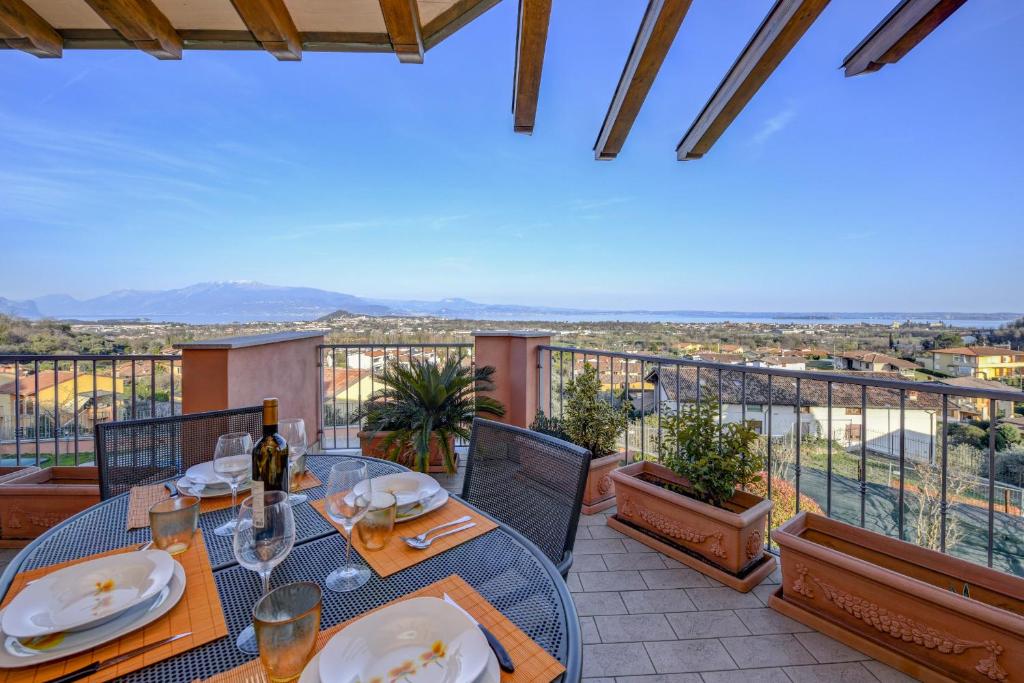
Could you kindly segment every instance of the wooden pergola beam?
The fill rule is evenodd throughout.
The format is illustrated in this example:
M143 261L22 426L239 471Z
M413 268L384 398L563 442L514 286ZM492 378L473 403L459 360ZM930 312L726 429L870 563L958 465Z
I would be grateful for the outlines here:
M182 51L182 39L165 15L159 10L151 0L86 0L87 4L109 25L139 49L159 59L181 59Z
M301 61L302 51L302 40L291 16L282 0L231 0L237 12L252 34L265 50L275 56L279 61Z
M677 159L682 160L699 159L708 151L773 72L827 5L829 0L777 0L710 99L677 146Z
M405 63L424 63L424 44L417 0L379 0L386 28L394 51L400 62Z
M62 56L63 39L47 22L22 0L3 0L0 4L0 41L4 41L12 48L19 49L41 58L58 58Z
M594 147L595 158L599 160L613 160L620 151L686 15L692 0L649 0L647 8L611 102Z
M535 122L551 8L552 4L551 0L520 0L519 7L513 101L514 132L532 134Z
M847 77L873 72L881 69L884 65L896 63L964 4L966 0L903 0L870 32L844 60L843 67Z

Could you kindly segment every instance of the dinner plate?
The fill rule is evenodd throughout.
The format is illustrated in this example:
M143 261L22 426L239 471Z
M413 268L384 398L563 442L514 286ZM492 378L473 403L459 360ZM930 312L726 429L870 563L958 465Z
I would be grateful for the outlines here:
M439 483L427 474L416 472L401 472L392 474L375 477L371 480L362 482L355 487L356 495L364 495L369 485L374 492L384 491L394 493L400 513L405 508L411 507L437 494L441 487Z
M175 566L170 582L151 600L120 614L116 618L96 627L81 631L52 634L43 638L32 647L25 642L0 630L0 668L11 668L31 666L67 657L93 648L121 637L153 622L169 612L180 600L185 590L186 580L184 569L178 562L172 560ZM0 617L12 608L9 604L4 610L0 611Z
M484 673L479 677L475 683L500 683L500 666L496 657L493 652L490 652L488 662ZM307 664L300 677L297 683L322 683L319 673L319 659L320 655L316 654Z
M415 519L431 512L441 507L449 501L449 492L444 489L440 489L432 498L410 507L396 515L396 523L406 522Z
M171 555L162 550L147 550L103 557L65 567L32 582L16 595L0 620L3 632L16 638L33 638L55 633L93 628L150 599L162 590L170 581L176 564Z
M366 615L351 623L330 639L320 653L318 669L322 683L355 683L359 681L408 679L412 683L471 683L479 678L486 669L490 649L481 631L457 608L436 597L422 597L405 600Z
M195 483L186 477L183 477L176 481L176 486L180 493L201 498L217 498L231 495L231 491L230 487L222 482L218 484L204 485ZM237 488L239 493L251 490L251 480L247 480Z

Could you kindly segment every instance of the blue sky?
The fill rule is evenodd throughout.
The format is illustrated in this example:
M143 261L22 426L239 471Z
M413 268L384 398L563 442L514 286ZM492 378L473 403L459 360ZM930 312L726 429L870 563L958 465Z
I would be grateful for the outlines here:
M14 51L0 51L0 223L4 260L0 296L16 299L63 291L82 298L124 288L165 289L201 281L242 279L318 287L371 297L426 298L461 296L481 301L592 307L742 310L1020 310L1024 235L1023 95L1018 50L1024 27L1024 5L1017 0L979 0L967 4L905 59L874 74L846 80L838 68L844 56L893 5L894 0L836 0L703 160L677 163L674 147L772 3L767 0L695 0L621 155L614 162L594 162L591 149L646 3L639 0L558 0L553 11L536 128L532 137L513 134L510 109L516 2L507 0L426 54L425 65L402 65L390 54L306 53L301 63L279 63L266 53L186 52L181 62L160 62L142 53L66 51L61 60L42 60Z

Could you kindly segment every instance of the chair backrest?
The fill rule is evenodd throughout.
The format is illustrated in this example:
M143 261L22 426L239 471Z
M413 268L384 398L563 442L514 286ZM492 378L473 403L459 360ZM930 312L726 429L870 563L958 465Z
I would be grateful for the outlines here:
M476 417L473 425L462 495L464 499L520 532L536 544L557 566L573 547L591 456L589 451L574 444L540 433Z
M99 474L101 499L106 499L124 492L138 485L158 482L182 474L192 465L213 459L215 448L220 435L233 432L250 432L255 442L262 437L262 406L249 407L150 419L108 422L97 424L97 449L96 458Z

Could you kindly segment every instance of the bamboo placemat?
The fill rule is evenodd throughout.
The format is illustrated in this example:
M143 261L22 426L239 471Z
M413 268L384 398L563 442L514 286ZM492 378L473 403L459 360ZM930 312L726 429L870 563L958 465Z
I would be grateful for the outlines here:
M508 651L515 667L515 673L501 672L501 683L548 683L565 672L564 666L538 645L459 576L453 575L439 581L368 612L368 614L401 601L417 597L442 597L446 593L478 621L489 629ZM207 679L202 683L237 683L244 680L253 683L269 683L258 658L243 665ZM315 652L319 652L336 633L356 620L352 619L321 631L316 640Z
M135 487L130 490L126 526L127 530L149 527L148 510L156 503L171 497L170 493L164 484L155 484ZM231 495L212 498L204 498L200 500L200 514L231 508ZM299 482L299 490L305 490L321 485L321 481L311 472L307 470L303 474ZM238 497L239 502L246 497L247 493L239 492Z
M451 497L441 508L416 519L396 524L395 530L383 549L375 551L367 550L360 539L358 530L354 530L353 547L380 577L386 577L446 551L496 528L497 524ZM398 536L415 536L431 528L467 515L471 517L476 526L467 530L441 538L424 550L414 549L405 544ZM330 518L324 510L324 499L310 504L344 536L344 529ZM454 526L437 532L439 533L458 527Z
M186 577L186 587L180 601L165 615L146 626L123 636L117 640L61 660L19 669L0 670L0 683L33 683L50 680L87 665L180 633L192 632L189 636L150 651L114 666L102 670L83 680L92 683L112 680L223 637L228 631L201 530L197 531L190 549L174 557L183 567ZM3 602L4 607L29 582L64 567L96 558L135 551L133 546L17 574Z

